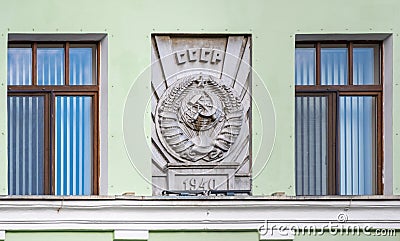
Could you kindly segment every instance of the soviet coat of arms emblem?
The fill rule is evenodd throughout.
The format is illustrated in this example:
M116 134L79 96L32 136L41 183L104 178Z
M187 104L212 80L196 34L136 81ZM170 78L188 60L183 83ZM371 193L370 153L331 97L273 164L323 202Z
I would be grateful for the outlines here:
M168 152L182 162L217 162L223 159L226 154L239 135L242 124L243 114L243 110L240 102L230 87L219 84L212 76L199 74L194 76L186 77L179 80L165 92L161 99L157 108L156 121L158 134L162 139L162 143Z
M251 190L251 96L251 37L247 35L199 35L152 35L152 54L151 81L152 96L151 105L152 187L154 195L161 195L164 191L179 190L189 191L224 190Z

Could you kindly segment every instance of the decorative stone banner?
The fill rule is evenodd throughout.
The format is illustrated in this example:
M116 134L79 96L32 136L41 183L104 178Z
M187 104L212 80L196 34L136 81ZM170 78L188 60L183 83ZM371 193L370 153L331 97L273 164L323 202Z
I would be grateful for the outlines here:
M240 190L251 190L251 151L250 147L251 113L251 40L250 36L176 35L153 35L152 40L152 74L151 78L153 91L152 100L152 172L153 194L160 195L163 190L176 191Z

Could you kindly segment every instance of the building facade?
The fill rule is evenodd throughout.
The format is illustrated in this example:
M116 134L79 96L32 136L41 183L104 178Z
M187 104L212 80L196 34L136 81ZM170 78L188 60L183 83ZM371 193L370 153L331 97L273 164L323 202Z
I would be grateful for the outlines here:
M400 61L398 37L400 4L396 1L282 1L208 1L196 2L178 1L65 1L3 1L0 11L0 102L0 212L0 240L164 240L304 240L397 239L400 218L400 165L398 158L400 97L397 93Z

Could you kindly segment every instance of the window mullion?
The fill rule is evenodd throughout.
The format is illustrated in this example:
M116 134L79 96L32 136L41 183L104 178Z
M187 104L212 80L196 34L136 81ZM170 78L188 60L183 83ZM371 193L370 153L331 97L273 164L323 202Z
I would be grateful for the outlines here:
M49 115L50 121L49 127L50 133L50 144L49 142L50 150L50 155L49 155L51 166L50 165L51 175L48 176L51 178L51 194L55 196L55 183L56 185L55 178L55 160L56 162L55 153L55 137L56 139L55 132L55 93L51 91L48 95L50 100L49 102L50 116Z
M338 134L339 130L338 125L338 117L339 119L338 110L338 92L332 92L327 96L329 96L328 101L329 99L328 110L328 194L333 195L338 195L338 187L340 187L340 178L338 178L338 170L340 170L339 166L338 153L339 141Z
M69 66L69 50L70 46L69 42L66 42L65 45L65 49L64 47L65 52L64 57L65 55L65 59L64 64L65 64L64 69L65 73L64 71L65 79L65 85L69 86L70 85Z
M348 44L348 85L353 85L353 44L354 43L350 42Z
M321 46L320 42L317 42L315 47L316 49L316 85L320 85L321 83Z
M53 194L51 190L51 181L50 177L52 158L51 160L51 155L52 151L50 146L51 140L51 131L49 127L50 127L51 123L51 106L50 104L51 102L49 94L45 94L44 97L45 97L44 110L44 124L45 128L44 129L44 193L48 195Z
M36 42L32 44L32 85L37 85L37 44Z

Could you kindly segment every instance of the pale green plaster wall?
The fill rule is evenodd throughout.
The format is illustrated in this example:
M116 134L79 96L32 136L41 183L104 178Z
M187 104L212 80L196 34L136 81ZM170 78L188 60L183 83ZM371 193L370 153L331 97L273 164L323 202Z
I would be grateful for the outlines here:
M189 231L187 232L150 232L148 241L189 241L187 240L196 241L219 241L223 240L236 241L259 241L259 235L257 231L219 232L212 231L206 232ZM5 241L77 241L86 241L90 240L103 241L107 241L118 240L113 238L113 232L6 232L6 237Z
M325 235L300 235L295 237L293 241L314 241L318 240L331 241L344 241L363 240L367 241L371 240L378 241L382 240L387 241L395 240L399 240L398 236L398 232L396 235L390 236L365 235L365 234L360 233L359 235L351 235L351 233L348 235L344 234L342 235L338 234L336 235L332 235L328 233L323 234ZM374 231L371 230L371 235Z
M113 241L113 232L6 232L6 237L5 241L63 241L86 241L90 240L103 241Z
M223 240L230 241L259 241L259 235L257 231L249 232L215 232L210 231L206 232L150 232L148 241L189 241L187 240L194 241L219 241Z
M150 33L251 33L253 37L253 67L265 82L271 94L275 106L276 120L276 140L272 154L268 160L268 153L262 152L257 156L256 163L268 162L265 168L254 178L253 187L254 195L270 194L279 190L294 195L294 89L293 85L294 71L294 49L295 33L393 33L394 51L394 146L400 144L400 104L399 86L400 78L400 56L397 52L399 48L400 16L398 12L400 2L396 0L343 0L331 1L311 0L297 1L293 0L271 1L253 0L243 1L221 0L186 1L182 0L156 1L139 1L79 0L61 1L39 0L15 0L1 2L0 15L0 101L0 169L0 194L7 194L6 176L7 172L6 93L6 42L8 33L107 33L109 58L108 72L109 102L108 106L109 122L108 153L109 194L120 194L126 192L135 192L140 195L151 195L151 186L145 179L151 176L150 150L147 145L143 121L147 119L140 113L132 122L132 130L135 134L141 151L135 154L133 158L140 165L144 178L132 167L124 146L122 125L123 107L129 88L142 71L150 64ZM394 155L394 173L400 173L400 149L396 148ZM400 193L400 175L394 175L394 193ZM143 92L144 98L148 98L150 92ZM252 133L259 131L257 126ZM260 144L255 141L254 145Z

